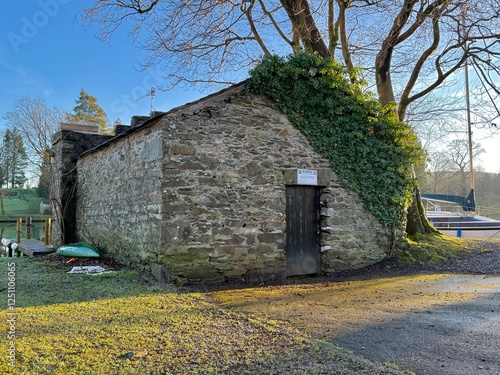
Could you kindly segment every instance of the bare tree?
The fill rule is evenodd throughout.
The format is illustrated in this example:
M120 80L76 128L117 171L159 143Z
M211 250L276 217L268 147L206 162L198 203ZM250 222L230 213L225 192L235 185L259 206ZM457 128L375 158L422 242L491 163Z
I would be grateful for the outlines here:
M460 195L466 196L471 187L467 183L468 178L470 178L469 155L469 148L467 140L456 139L448 144L448 149L452 164L451 170L454 170L459 175L460 187ZM477 159L478 156L485 152L479 143L474 143L472 147L473 159Z
M98 21L102 26L101 39L108 39L115 29L124 23L129 23L134 37L147 30L144 37L139 43L141 47L150 52L148 60L144 62L145 68L157 64L163 65L168 73L165 83L165 88L174 86L181 82L187 83L224 84L232 83L242 77L240 72L246 71L264 54L271 54L267 44L291 46L294 41L287 36L291 31L290 22L284 22L282 17L275 18L275 14L281 10L277 1L249 1L241 2L213 0L183 1L125 1L105 0L96 2L94 6L82 12L84 19L89 22ZM273 49L273 53L285 51ZM279 38L281 42L275 43Z
M481 202L480 211L481 215L489 216L500 220L500 193L498 187L500 184L500 173L495 174L493 173L480 172L476 174L476 187L478 202Z
M51 161L52 136L58 131L61 121L65 118L65 113L61 110L55 107L49 107L43 99L37 98L22 97L15 102L13 110L7 113L4 117L8 126L16 130L22 136L30 162L36 169L35 173L39 176L41 184L51 185L49 197L53 208L53 214L57 223L64 223L63 219L66 208L60 201L60 189L55 178L55 170Z
M37 98L23 97L15 101L13 110L8 112L3 116L8 127L16 130L21 136L24 142L30 163L41 169L48 155L47 151L51 149L52 145L51 141L52 137L58 129L64 117L64 112L57 108L48 106L44 99Z
M431 183L430 184L430 191L434 194L440 193L448 183L452 177L450 171L454 169L454 164L449 152L443 151L431 153L429 157L429 164L428 162Z
M482 0L477 2L445 0L424 1L414 0L398 0L390 2L367 0L332 0L317 2L301 0L254 0L242 1L197 0L183 1L96 0L94 6L83 11L83 20L88 23L97 22L102 26L101 38L106 39L122 24L127 23L137 38L144 32L145 40L139 44L151 53L144 65L162 64L166 66L171 85L183 82L233 83L264 55L274 53L292 53L302 46L305 50L344 61L348 70L354 69L355 64L373 72L380 100L384 104L399 100L398 115L404 120L408 105L436 89L462 67L466 58L470 59L494 96L500 93L495 81L499 74L498 58L500 51L499 0Z

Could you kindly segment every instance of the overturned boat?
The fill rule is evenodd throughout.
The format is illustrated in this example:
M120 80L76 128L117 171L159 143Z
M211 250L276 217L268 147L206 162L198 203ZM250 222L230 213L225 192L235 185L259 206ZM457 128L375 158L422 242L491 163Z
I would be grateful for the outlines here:
M60 246L55 253L61 255L68 257L76 257L97 258L101 256L95 247L89 243L81 242L82 243L77 243Z

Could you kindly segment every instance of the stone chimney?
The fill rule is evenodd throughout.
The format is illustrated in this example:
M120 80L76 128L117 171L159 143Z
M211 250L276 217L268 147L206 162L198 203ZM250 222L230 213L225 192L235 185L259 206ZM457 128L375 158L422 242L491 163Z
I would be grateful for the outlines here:
M82 132L71 130L61 130L52 137L52 156L51 160L52 174L52 183L50 195L51 199L51 207L53 215L53 221L51 237L54 247L58 247L61 245L76 242L76 229L75 225L76 211L76 193L77 189L76 182L77 172L76 167L79 156L84 152L97 146L110 139L113 136Z

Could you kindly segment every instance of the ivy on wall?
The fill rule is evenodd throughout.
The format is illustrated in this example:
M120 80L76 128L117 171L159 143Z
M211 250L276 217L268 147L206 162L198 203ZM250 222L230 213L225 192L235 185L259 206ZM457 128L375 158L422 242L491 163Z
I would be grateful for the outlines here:
M303 53L285 58L276 56L267 57L251 72L248 87L254 93L270 98L276 103L276 107L289 118L293 125L303 133L317 152L329 159L333 170L349 188L359 193L363 200L367 209L377 217L382 224L391 227L399 227L406 219L406 209L410 203L411 193L414 183L411 172L411 165L420 164L424 157L424 153L409 125L398 121L393 106L382 107L372 93L364 92L362 83L352 84L348 78L345 70L340 63L314 55Z

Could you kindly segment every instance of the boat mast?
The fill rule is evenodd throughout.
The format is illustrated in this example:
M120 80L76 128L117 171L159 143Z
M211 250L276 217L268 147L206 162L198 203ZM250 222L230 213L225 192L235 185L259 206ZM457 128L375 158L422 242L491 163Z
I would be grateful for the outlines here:
M466 211L475 211L475 193L474 188L475 188L473 164L473 156L472 133L472 128L470 102L469 82L468 67L469 48L468 37L468 31L466 27L466 16L467 8L465 8L463 15L464 34L465 50L465 75L466 97L467 128L468 140L469 161L470 169L470 193L465 199L463 206Z
M468 58L466 58L465 63L465 74L466 96L466 101L467 123L468 145L470 169L470 187L473 192L475 185L474 177L473 162L473 153L472 136L471 119L470 98L469 87L468 64Z

